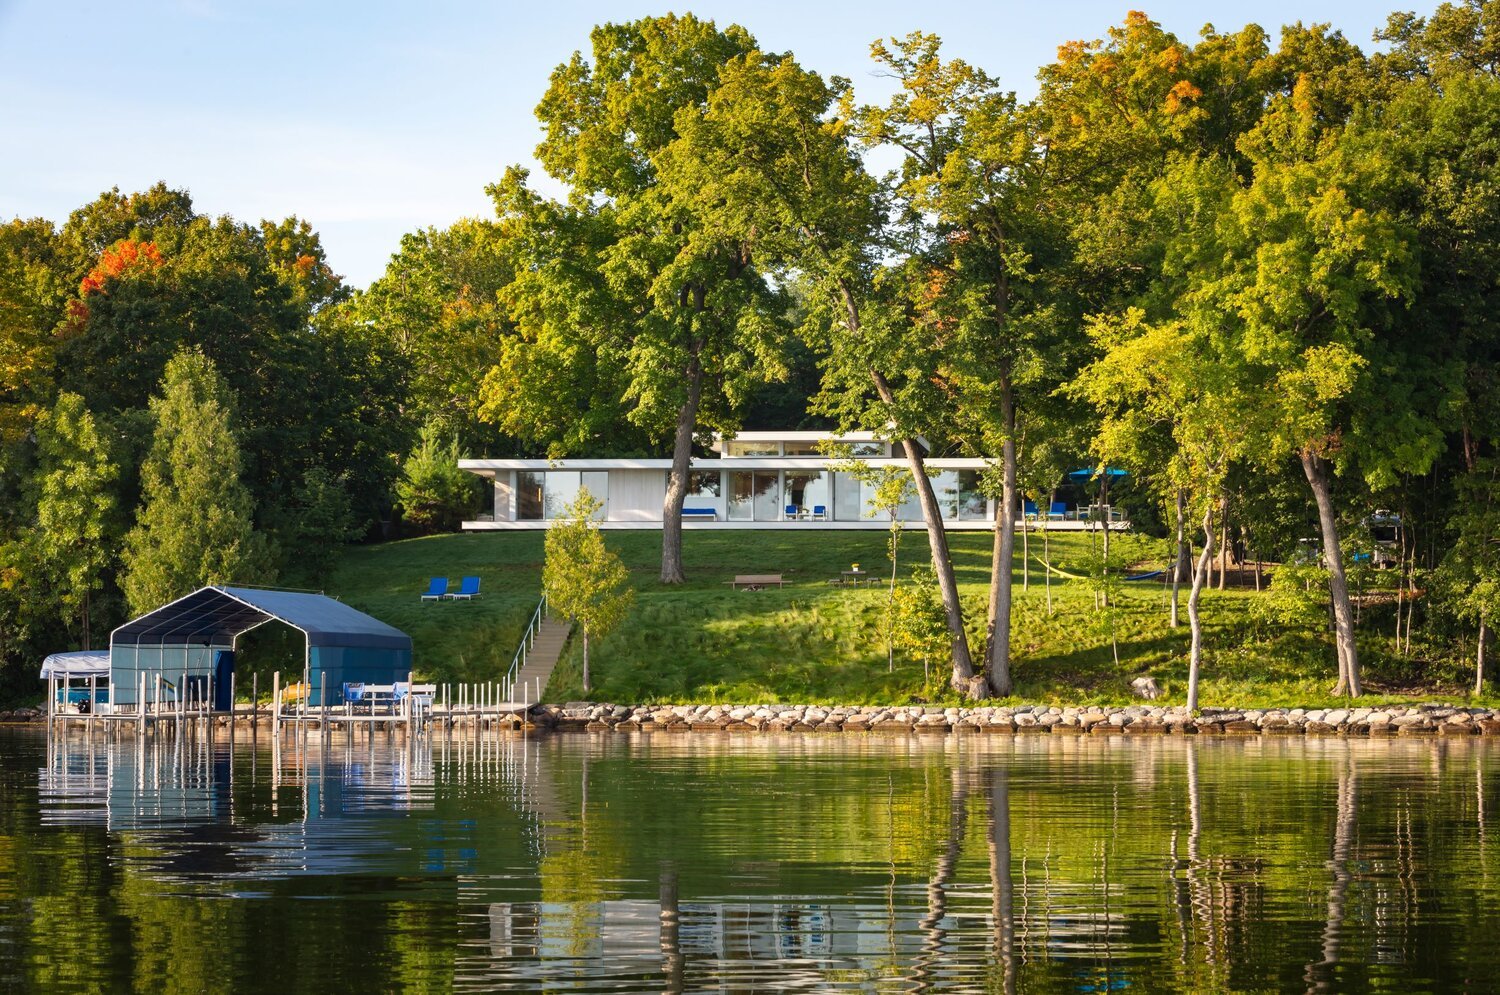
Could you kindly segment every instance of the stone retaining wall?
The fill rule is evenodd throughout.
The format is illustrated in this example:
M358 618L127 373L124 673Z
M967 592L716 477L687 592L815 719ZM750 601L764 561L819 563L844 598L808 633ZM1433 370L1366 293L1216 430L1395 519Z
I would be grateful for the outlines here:
M563 706L543 704L529 716L536 727L587 731L760 731L987 732L1067 734L1255 734L1384 736L1389 735L1500 735L1500 711L1438 704L1322 709L1202 709L1196 718L1180 707L1141 705L1115 707L1026 705L962 708L908 706L890 707L861 707L781 705L737 706L726 705L632 706L575 702Z

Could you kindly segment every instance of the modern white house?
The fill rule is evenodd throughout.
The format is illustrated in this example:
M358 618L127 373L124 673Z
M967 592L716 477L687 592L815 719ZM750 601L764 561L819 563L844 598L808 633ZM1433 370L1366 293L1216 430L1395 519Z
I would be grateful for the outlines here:
M849 472L835 471L821 448L829 442L848 447L854 457L871 465L907 466L905 458L891 443L867 432L836 435L815 431L745 431L728 440L715 436L712 457L694 458L683 518L685 528L828 529L888 529L885 514L871 515L872 486ZM661 529L670 458L572 458L568 459L464 459L459 466L493 482L493 512L462 524L465 530L519 530L547 528L584 486L604 503L602 528ZM945 522L952 529L993 529L995 505L979 491L979 476L989 461L983 458L934 458L927 461ZM902 507L899 517L912 528L925 526L915 496Z

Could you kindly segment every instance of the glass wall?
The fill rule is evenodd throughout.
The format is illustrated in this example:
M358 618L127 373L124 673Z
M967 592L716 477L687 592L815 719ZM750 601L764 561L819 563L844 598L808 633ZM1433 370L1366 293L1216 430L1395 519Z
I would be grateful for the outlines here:
M754 474L750 471L731 471L727 473L729 491L727 509L727 519L735 521L748 521L753 519Z
M797 517L821 520L828 520L830 510L830 474L826 471L786 471L784 479L785 495L785 505L797 507Z
M868 510L864 504L859 479L850 473L839 472L834 474L833 519L837 521L857 521L865 517Z
M781 501L780 472L776 471L755 471L754 476L754 517L756 521L775 521L783 518L783 507Z
M784 456L816 456L821 455L818 442L794 441L783 442Z
M731 441L725 444L725 455L731 457L776 456L781 455L780 444L776 442L761 442Z
M519 471L516 475L516 501L517 521L532 521L541 520L543 516L543 482L544 474L539 472Z
M686 502L700 502L707 504L715 503L722 493L722 471L691 471L689 477L689 484Z
M987 499L980 489L980 470L959 470L957 474L958 502L958 519L966 521L988 520L989 516Z
M519 471L517 475L517 519L521 521L564 518L566 507L575 500L581 487L587 487L592 495L603 505L595 517L601 519L605 517L608 498L608 473L604 471Z

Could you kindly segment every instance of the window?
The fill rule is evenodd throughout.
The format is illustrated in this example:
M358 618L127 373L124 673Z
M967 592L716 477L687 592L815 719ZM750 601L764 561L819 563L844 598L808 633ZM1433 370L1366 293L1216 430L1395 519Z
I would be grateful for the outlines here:
M776 521L783 519L783 509L781 502L780 473L776 471L759 471L754 473L754 494L753 499L754 517L756 521Z
M780 444L776 442L764 442L742 441L737 440L726 443L724 452L726 456L735 457L780 456Z
M720 498L722 491L722 471L690 471L687 499L691 501L710 501Z
M888 455L886 444L882 442L857 442L852 444L851 449L852 455L858 457L882 457Z
M523 521L534 521L543 519L543 482L544 474L539 472L519 471L516 476L517 519Z
M986 520L989 518L987 498L980 489L980 470L960 470L957 475L958 481L958 519L968 521Z
M565 510L576 498L580 485L580 473L576 471L549 471L544 474L543 505L545 519L553 520L565 517Z
M833 515L834 520L843 521L858 521L866 516L867 510L863 503L861 492L861 484L858 478L848 473L841 472L834 474Z
M518 471L517 476L517 519L522 521L551 520L564 517L568 506L575 500L581 487L587 487L592 495L608 508L608 473L604 471L548 471L544 472ZM596 517L603 520L607 512L602 508Z
M822 455L819 449L821 443L816 441L810 442L803 441L793 442L788 441L783 444L784 456L818 456Z
M749 471L733 471L729 473L729 496L727 514L728 520L751 520L753 516L754 474Z
M830 474L825 471L786 471L785 476L785 503L789 506L795 506L802 517L811 517L818 513L825 521L829 516L830 494ZM822 509L820 513L814 509Z

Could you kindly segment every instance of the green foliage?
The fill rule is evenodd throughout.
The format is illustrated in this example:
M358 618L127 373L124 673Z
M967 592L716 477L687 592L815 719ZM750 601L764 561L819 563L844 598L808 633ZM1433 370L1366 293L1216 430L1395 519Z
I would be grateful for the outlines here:
M584 486L564 511L563 520L554 523L547 532L545 542L546 559L542 574L542 585L547 597L550 611L570 619L581 627L584 644L583 691L590 691L589 644L591 638L604 638L626 617L634 600L634 592L628 585L629 572L617 555L607 549L596 520L603 511L603 504Z
M1469 624L1486 624L1493 629L1500 618L1500 462L1485 459L1472 473L1460 478L1458 489L1458 509L1452 521L1452 542L1437 571L1437 585L1444 607L1457 618Z
M418 446L404 464L396 488L397 497L405 519L419 530L426 532L452 531L478 508L480 483L477 477L459 468L460 449L457 437L453 436L445 443L443 426L436 419L423 426Z
M37 426L37 445L39 450L36 549L42 570L56 591L63 619L80 627L84 649L91 646L92 603L104 587L105 574L118 558L123 529L117 491L120 473L107 440L79 395L64 393Z
M339 550L346 544L358 538L363 531L353 512L349 495L343 483L321 467L314 467L307 471L295 497L292 522L285 543L285 549L296 551L294 557L283 566L283 573L299 575L304 581L320 586L326 581L337 560Z
M919 565L913 571L908 583L894 587L891 612L891 637L896 648L923 666L924 686L931 686L933 664L941 665L947 656L949 647L945 615L935 575L930 566Z
M242 465L234 427L233 403L229 389L213 362L200 352L185 350L168 362L160 396L151 400L155 429L151 450L142 468L143 501L135 526L126 537L122 586L132 613L143 613L210 583L264 583L271 578L271 551L265 536L253 528L253 498L241 479Z

